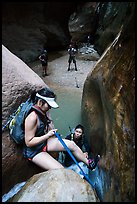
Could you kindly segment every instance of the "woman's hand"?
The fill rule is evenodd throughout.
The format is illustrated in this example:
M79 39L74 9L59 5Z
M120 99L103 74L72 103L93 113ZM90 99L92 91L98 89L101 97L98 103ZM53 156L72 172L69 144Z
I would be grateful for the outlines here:
M55 132L57 132L57 129L53 129L49 131L46 135L49 137L55 136Z

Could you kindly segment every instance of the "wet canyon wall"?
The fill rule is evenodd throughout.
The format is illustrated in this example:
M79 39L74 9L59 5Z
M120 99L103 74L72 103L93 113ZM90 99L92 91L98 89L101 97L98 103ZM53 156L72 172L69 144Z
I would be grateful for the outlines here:
M111 44L104 52L94 68L93 72L89 74L85 82L83 91L82 102L82 110L83 122L87 128L87 133L90 144L94 150L94 154L100 153L102 157L100 164L100 166L110 173L111 177L111 182L109 191L105 193L104 201L120 202L135 201L135 25L135 8L133 4L131 12L127 19L125 19L125 24L121 26L120 30L114 41Z
M87 42L87 37L89 34L91 38L91 42L100 55L101 55L108 45L113 41L121 26L125 21L126 16L129 15L131 7L132 2L64 2L33 2L33 4L28 2L2 2L2 44L14 54L24 61L26 63L32 62L39 59L38 58L44 47L49 51L53 51L61 49L67 50L71 40L77 41L78 45L83 42Z

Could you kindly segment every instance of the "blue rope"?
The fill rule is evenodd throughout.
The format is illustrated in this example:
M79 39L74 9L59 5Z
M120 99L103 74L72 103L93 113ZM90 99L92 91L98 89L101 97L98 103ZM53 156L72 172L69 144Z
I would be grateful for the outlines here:
M91 185L94 189L95 188L94 184L93 184L86 174L84 173L83 169L82 169L73 155L70 150L60 136L57 132L54 132L54 133L57 137L58 139L64 147L71 157L76 164L79 168L86 179Z

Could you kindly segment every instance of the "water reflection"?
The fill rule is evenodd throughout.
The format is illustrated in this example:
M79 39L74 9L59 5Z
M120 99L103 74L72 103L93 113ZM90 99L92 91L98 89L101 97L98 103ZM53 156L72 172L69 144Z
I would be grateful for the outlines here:
M67 87L67 91L65 88L60 87L56 90L54 87L55 92L57 96L57 103L59 104L59 108L57 109L51 109L51 115L54 122L55 127L58 129L58 133L62 135L63 138L70 133L69 126L70 126L72 130L77 124L81 123L81 103L82 93L80 89L68 89Z

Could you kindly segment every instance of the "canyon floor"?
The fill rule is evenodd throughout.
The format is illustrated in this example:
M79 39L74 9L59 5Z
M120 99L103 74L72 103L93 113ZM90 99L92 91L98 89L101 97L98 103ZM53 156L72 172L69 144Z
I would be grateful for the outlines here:
M78 89L82 92L85 80L86 80L88 73L92 72L93 68L96 63L96 61L83 60L77 59L77 55L76 54L76 59L77 67L78 71L75 71L74 65L72 61L71 66L71 70L69 71L67 71L68 67L68 60L69 56L67 52L68 51L57 51L55 52L49 53L49 57L48 66L47 70L48 76L43 77L42 74L42 68L41 64L39 60L34 63L33 62L30 66L33 70L35 72L41 77L46 84L54 90L54 89L63 88L67 90L68 89Z

